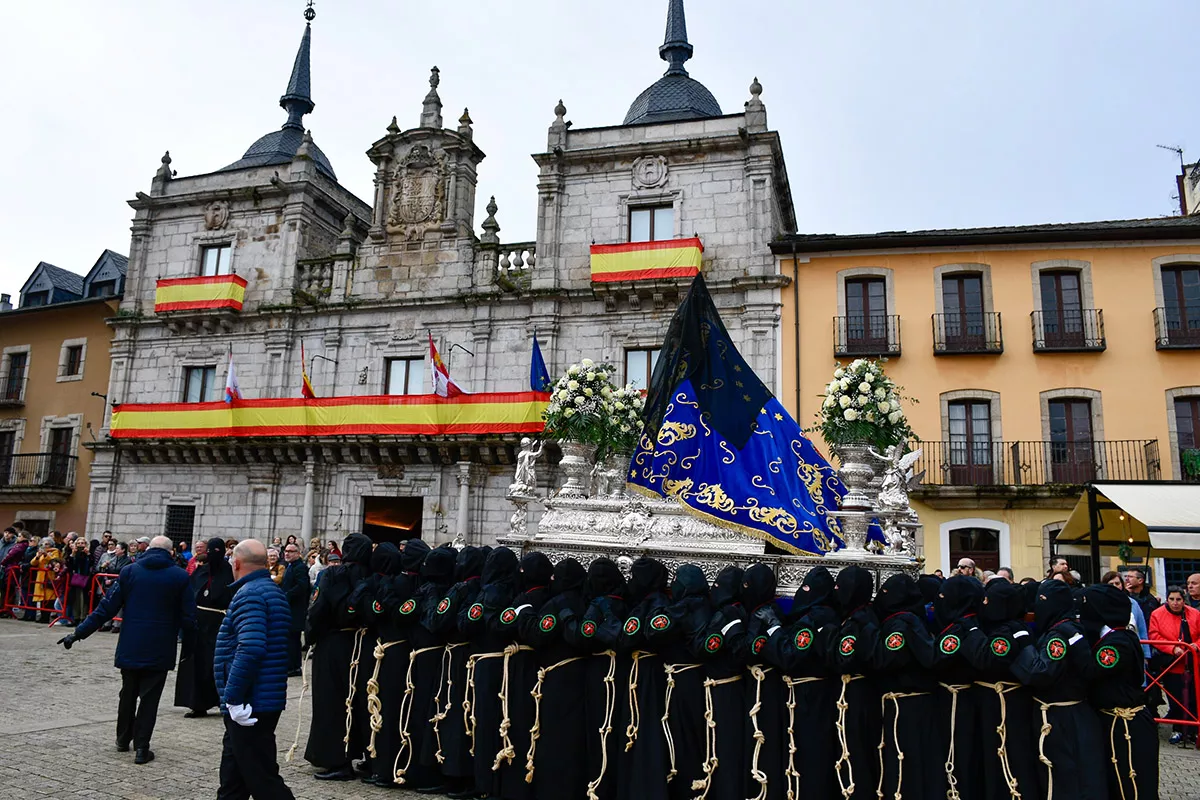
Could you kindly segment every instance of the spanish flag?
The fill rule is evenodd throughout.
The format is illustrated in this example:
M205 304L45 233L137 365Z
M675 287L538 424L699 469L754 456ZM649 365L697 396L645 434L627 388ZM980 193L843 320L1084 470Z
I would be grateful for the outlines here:
M699 238L688 238L659 241L606 245L592 245L591 250L591 276L593 282L617 282L684 277L693 277L700 272L704 248Z
M225 309L238 311L242 309L247 281L239 275L205 276L158 280L156 286L155 313L194 310L218 310Z
M302 398L312 399L316 398L311 382L307 373L305 353L303 342L301 342L301 361L302 383Z

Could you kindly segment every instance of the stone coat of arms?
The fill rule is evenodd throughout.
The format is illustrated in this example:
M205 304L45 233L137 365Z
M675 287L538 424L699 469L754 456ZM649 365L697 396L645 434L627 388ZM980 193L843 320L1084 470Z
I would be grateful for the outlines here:
M425 145L418 144L414 146L400 162L393 174L392 195L388 218L388 233L405 235L411 238L441 224L445 216L445 165L443 159L436 155Z

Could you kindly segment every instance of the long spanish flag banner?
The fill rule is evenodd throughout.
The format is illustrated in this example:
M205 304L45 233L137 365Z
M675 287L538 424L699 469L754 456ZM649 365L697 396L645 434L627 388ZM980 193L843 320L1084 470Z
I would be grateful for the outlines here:
M228 403L114 404L109 431L115 439L189 439L271 437L325 437L355 435L475 435L542 432L544 426L542 415L550 396L542 392L501 393L466 394L453 398L425 395L238 400Z
M238 311L242 309L247 281L238 275L204 276L157 280L154 312L164 312L190 310L213 310L228 309Z
M618 282L681 277L690 278L699 273L702 263L703 246L699 238L689 238L660 241L591 246L591 277L593 282Z

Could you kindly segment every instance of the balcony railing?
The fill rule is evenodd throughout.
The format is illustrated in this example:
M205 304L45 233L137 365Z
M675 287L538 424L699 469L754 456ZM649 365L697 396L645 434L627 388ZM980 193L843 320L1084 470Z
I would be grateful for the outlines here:
M934 355L965 354L1000 354L1003 350L1001 317L999 312L936 313L932 316Z
M69 491L75 488L77 457L68 455L53 453L37 453L39 454L0 455L0 496L13 491L36 490Z
M1154 314L1157 349L1200 349L1200 305L1188 305L1154 309Z
M922 455L914 467L916 474L924 472L922 483L926 486L1013 486L1078 485L1097 480L1160 480L1161 472L1157 440L1120 440L1071 442L1039 441L995 442L919 441L912 444L922 449Z
M1034 352L1073 352L1102 351L1106 349L1106 344L1102 309L1075 309L1055 312L1035 311L1031 313Z
M23 372L14 375L10 374L4 382L0 384L0 407L14 407L24 405L25 376Z
M835 357L885 356L896 357L901 354L900 325L900 317L896 315L858 315L833 317L833 324Z

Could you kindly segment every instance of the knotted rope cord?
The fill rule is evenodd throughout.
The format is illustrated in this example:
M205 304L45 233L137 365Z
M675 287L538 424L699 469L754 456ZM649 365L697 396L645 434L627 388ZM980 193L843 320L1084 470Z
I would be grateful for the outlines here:
M401 744L395 759L393 769L393 778L394 782L401 785L405 783L405 774L412 761L413 754L412 747L412 739L409 726L413 704L413 695L415 687L413 676L416 657L424 653L444 649L440 646L431 646L411 651L409 655L409 664L406 675L406 689L401 701L400 718L400 730ZM400 757L408 750L408 759L403 767L399 767Z
M1013 682L1002 681L990 682L976 681L977 685L993 690L997 696L1000 712L1000 722L996 729L1000 742L997 751L1005 781L1009 789L1011 800L1021 800L1019 783L1011 768L1006 747L1007 732L1006 717L1007 711L1006 694L1020 688L1021 684Z
M795 687L802 684L823 681L822 677L809 677L793 678L785 675L781 677L788 688L787 706L788 710L788 745L789 755L785 775L787 783L787 800L798 800L800 788L800 774L795 768L795 755L798 751L794 737L796 698Z
M469 657L466 666L466 676L467 684L464 697L463 710L464 728L470 740L470 755L475 756L475 732L477 724L473 700L476 692L475 677L475 669L478 662L486 659L504 657L504 651L473 654Z
M1046 766L1048 775L1047 794L1045 800L1053 800L1053 762L1045 755L1044 744L1053 727L1049 721L1048 713L1051 708L1068 707L1078 705L1082 702L1078 700L1046 703L1035 697L1034 700L1039 704L1042 721L1038 743L1038 753L1039 761Z
M841 678L842 688L836 705L838 712L838 717L836 723L839 741L842 751L838 759L835 763L835 771L843 797L847 799L853 795L855 788L852 765L846 732L846 719L848 707L846 696L848 686L852 681L862 679L864 675L856 675L842 674ZM844 761L846 765L846 781L843 781L841 767Z
M902 790L904 754L901 749L898 733L898 725L900 714L900 699L929 695L928 692L901 693L893 692L886 692L881 697L881 722L886 721L886 705L889 700L894 704L893 732L893 739L896 748L898 769L896 790L894 794L894 800L903 800ZM884 754L886 743L886 727L881 727L881 735L878 747L879 757L879 777L876 794L879 800L883 800L884 796L883 788L884 780Z
M371 731L367 751L371 757L375 758L377 754L375 745L377 733L382 729L383 720L382 715L382 706L379 696L380 685L379 680L382 663L387 649L397 644L401 644L404 640L385 643L378 637L373 653L375 661L373 673L367 684L367 708L370 715L370 725Z
M640 707L637 697L637 692L640 675L640 659L657 655L653 652L637 650L632 655L632 663L630 668L628 689L629 697L630 722L626 730L626 737L625 752L629 752L633 747L638 735L638 730L640 722Z
M437 746L435 757L439 765L444 763L445 758L442 752L442 745L440 737L440 722L448 717L452 702L453 673L452 668L453 650L467 644L466 642L445 644L443 652L441 677L439 675L439 687L434 703L435 709L439 709L429 721L433 723ZM447 696L447 702L444 709L441 708L442 675L445 679L445 688Z
M765 741L765 736L758 723L758 714L762 708L761 691L763 682L767 673L771 671L771 667L765 669L758 665L750 665L749 670L755 681L755 701L749 712L749 716L754 728L753 737L755 743L750 768L751 777L760 787L759 793L751 800L766 800L768 783L768 776L758 767L761 750Z
M534 773L534 764L537 742L540 737L540 704L542 697L542 690L546 676L554 670L573 662L582 660L585 656L577 656L566 659L544 668L539 668L537 680L531 695L534 699L534 719L530 732L531 742L527 753L525 782L532 784Z
M959 692L969 689L970 684L950 684L939 682L939 685L951 694L950 729L949 749L944 767L948 782L947 795L947 800L960 800L961 796L957 789L957 779L955 775L955 740L958 696Z
M227 610L223 609L213 608L197 605L196 608L199 611L204 611L219 614L223 616L227 615Z
M492 771L498 771L502 763L511 764L515 756L515 747L509 736L509 731L511 727L511 720L509 712L510 660L512 655L521 651L533 651L532 647L513 643L507 646L503 652L504 657L502 683L499 695L502 707L502 718L499 729L501 741L501 747L496 756L492 767Z
M676 763L676 753L674 741L669 726L669 715L675 682L674 675L701 667L701 664L665 664L664 669L667 679L667 685L664 700L664 713L661 719L661 724L668 747L670 768L666 780L669 784L677 774Z
M362 651L362 646L367 630L363 628L356 628L354 636L354 643L350 665L349 676L349 686L345 704L346 712L345 735L343 741L348 755L351 734L353 727L353 702L356 692L357 675Z
M297 749L302 729L303 719L303 703L305 692L309 685L308 678L308 671L307 666L312 657L312 653L314 648L310 646L301 662L302 683L297 712L297 730L294 740L285 757L285 762L292 762Z
M712 689L717 686L731 684L742 680L741 674L721 679L706 678L704 682L705 696L706 757L702 770L704 774L704 778L692 781L692 790L702 792L694 800L705 800L711 787L712 777L719 765L716 749L717 743L717 723L715 717Z
M1133 800L1138 800L1138 788L1136 782L1136 771L1133 764L1131 735L1129 729L1129 721L1135 718L1138 713L1145 709L1145 705L1138 707L1116 707L1109 709L1101 709L1101 713L1112 717L1112 723L1110 727L1110 747L1112 754L1110 759L1117 777L1121 800L1126 800L1124 788L1124 780L1120 774L1118 761L1115 748L1115 731L1118 720L1123 721L1125 737L1129 762L1129 778L1133 791Z
M598 730L600 737L600 746L602 758L600 771L596 778L589 783L587 789L587 797L591 800L601 800L596 792L602 782L607 770L608 758L607 741L612 729L612 718L615 710L616 696L615 684L616 664L616 653L611 649L598 654L609 658L609 668L604 680L606 694L605 703L605 718Z

